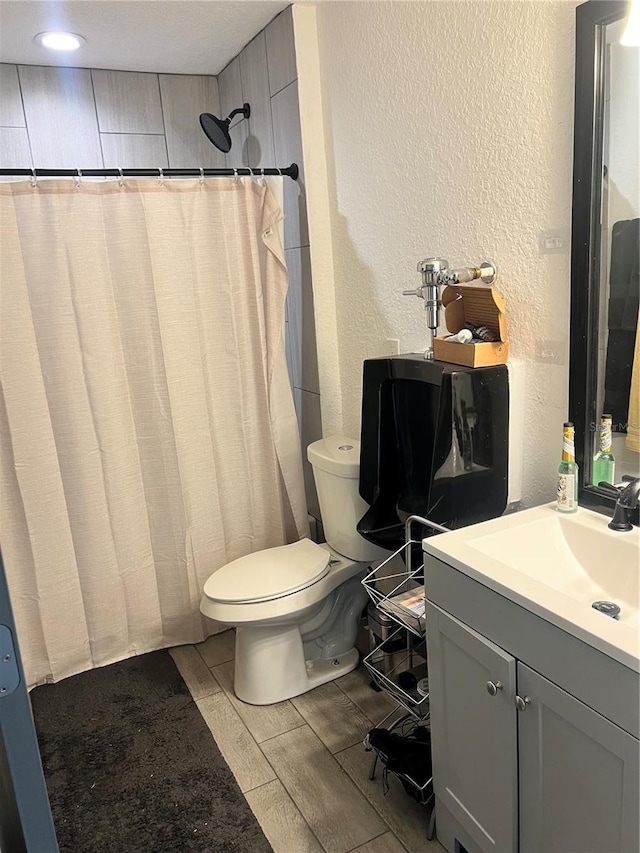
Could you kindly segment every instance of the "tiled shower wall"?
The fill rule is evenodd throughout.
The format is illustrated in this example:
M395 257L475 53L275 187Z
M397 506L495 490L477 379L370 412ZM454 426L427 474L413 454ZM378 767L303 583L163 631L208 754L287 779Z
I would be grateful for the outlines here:
M306 446L322 436L310 257L298 99L297 73L291 7L280 14L231 61L218 77L222 115L226 115L247 101L252 108L248 121L237 116L231 127L233 146L227 157L228 166L287 166L294 161L300 166L300 177L297 183L285 178L284 187L285 214L284 231L285 251L290 277L290 285L287 299L286 352L302 443L306 491L309 511L316 519L320 517L311 469L306 457Z
M156 168L202 166L214 168L224 165L224 156L207 141L200 128L198 118L201 111L217 112L219 105L217 77L210 76L171 75L105 70L0 64L0 162L3 168L29 168L33 165L43 168Z
M290 276L285 335L287 360L303 447L321 436L320 403L299 114L293 28L290 7L277 17L243 49L218 77L0 64L0 168L141 168L247 166L285 166L295 161L301 167L298 183L285 178L285 250ZM207 141L197 120L203 111L225 116L246 101L251 104L251 118L235 120L231 128L233 147L226 157ZM320 518L310 467L303 451L307 497L310 514Z

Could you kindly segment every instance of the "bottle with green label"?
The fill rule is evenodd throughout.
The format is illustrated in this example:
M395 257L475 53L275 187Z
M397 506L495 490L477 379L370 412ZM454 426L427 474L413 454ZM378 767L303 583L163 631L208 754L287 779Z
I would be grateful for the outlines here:
M563 434L562 457L557 470L557 511L564 513L575 513L578 508L578 467L575 460L574 425L568 422L564 424Z
M601 482L605 482L613 485L615 472L615 459L612 449L612 416L608 414L603 414L601 418L601 423L598 438L598 447L593 466L593 484L597 486Z

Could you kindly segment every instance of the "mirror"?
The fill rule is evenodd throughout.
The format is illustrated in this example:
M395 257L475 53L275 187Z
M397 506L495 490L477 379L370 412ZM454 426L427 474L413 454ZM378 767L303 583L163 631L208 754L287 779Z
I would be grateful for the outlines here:
M598 509L611 509L615 499L596 483L605 479L603 463L593 463L601 447L601 415L610 413L612 421L613 480L617 485L626 477L640 477L640 335L638 331L640 203L640 48L620 45L629 4L621 0L591 0L576 9L576 71L571 286L571 341L569 413L576 430L576 458L580 471L580 503Z

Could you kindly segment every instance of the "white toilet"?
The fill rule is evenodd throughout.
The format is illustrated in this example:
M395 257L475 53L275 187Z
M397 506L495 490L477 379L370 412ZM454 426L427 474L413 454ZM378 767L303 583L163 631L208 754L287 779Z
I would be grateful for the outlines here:
M327 544L317 545L308 539L250 554L227 564L211 575L205 584L200 609L205 616L236 628L235 693L242 701L256 705L272 704L298 695L347 673L357 666L359 658L355 645L358 621L368 597L361 582L371 562L388 556L388 552L368 542L357 533L356 525L368 507L359 494L359 441L335 436L315 442L308 447L308 458L312 465Z

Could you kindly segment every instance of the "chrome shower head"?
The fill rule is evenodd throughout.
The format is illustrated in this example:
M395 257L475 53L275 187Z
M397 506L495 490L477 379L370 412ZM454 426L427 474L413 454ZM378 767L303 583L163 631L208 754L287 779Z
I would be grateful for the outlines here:
M204 113L200 115L200 122L202 129L212 144L224 153L228 153L232 147L232 143L229 131L230 121L235 115L240 114L245 118L249 118L250 114L250 104L244 103L242 108L239 108L232 111L227 118L223 120L210 113Z

